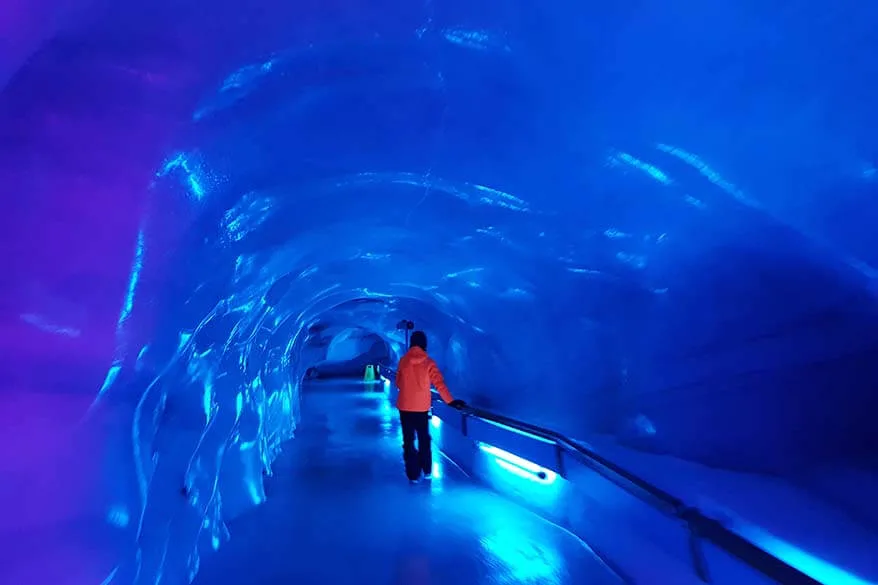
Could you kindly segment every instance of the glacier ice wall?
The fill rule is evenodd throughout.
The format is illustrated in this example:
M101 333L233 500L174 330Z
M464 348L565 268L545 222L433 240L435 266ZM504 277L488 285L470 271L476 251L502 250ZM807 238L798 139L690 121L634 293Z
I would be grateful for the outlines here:
M875 440L876 324L876 85L867 73L874 64L876 10L863 0L821 5L646 2L601 6L515 4L316 2L251 6L228 2L105 3L46 0L1 10L0 176L3 186L3 446L2 549L9 583L175 583L195 573L199 558L228 538L225 521L263 499L262 481L281 442L295 434L298 382L308 367L325 358L334 333L355 327L377 334L397 356L403 343L395 323L410 318L426 331L456 393L472 402L579 436L612 433L628 444L727 468L783 474L822 461L864 459Z

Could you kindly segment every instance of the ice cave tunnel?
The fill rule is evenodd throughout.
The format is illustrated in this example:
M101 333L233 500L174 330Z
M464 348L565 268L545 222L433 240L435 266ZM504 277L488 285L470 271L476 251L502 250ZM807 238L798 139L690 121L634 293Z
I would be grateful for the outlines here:
M878 100L878 9L873 2L567 1L316 0L243 2L191 0L11 0L0 6L0 179L2 186L0 481L0 581L3 585L538 584L878 584ZM412 330L426 331L430 350L462 410L435 403L429 423L433 439L432 480L409 485L403 472L394 372Z

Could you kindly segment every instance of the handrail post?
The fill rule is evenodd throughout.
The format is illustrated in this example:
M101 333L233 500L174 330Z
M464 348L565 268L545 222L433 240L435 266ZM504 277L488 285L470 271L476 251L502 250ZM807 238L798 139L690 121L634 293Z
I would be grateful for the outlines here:
M689 537L688 542L691 559L694 570L700 580L706 583L711 583L709 568L702 548L702 541L696 526L691 517L691 508L686 507L679 511L678 516L685 522Z
M566 464L564 458L564 452L565 450L559 442L555 440L555 448L556 464L558 473L561 477L566 479L568 477L566 471Z

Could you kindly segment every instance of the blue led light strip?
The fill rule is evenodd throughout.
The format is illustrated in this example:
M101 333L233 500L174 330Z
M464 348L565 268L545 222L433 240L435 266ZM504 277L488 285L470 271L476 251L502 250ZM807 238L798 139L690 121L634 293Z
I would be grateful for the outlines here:
M494 457L497 464L506 471L523 478L547 485L554 483L558 477L557 473L518 456L493 446L482 443L478 443L480 450Z

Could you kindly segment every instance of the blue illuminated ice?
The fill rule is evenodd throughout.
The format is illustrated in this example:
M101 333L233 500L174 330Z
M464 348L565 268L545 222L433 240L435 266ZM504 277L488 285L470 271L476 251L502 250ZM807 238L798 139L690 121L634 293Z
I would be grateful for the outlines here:
M788 9L780 3L603 3L329 2L249 4L187 0L113 4L42 1L2 13L0 54L0 178L4 191L3 353L5 511L2 583L183 584L235 546L234 524L268 509L280 466L293 467L307 419L302 402L303 378L358 373L366 365L392 366L406 348L399 322L410 318L424 331L454 393L474 405L569 434L749 535L759 545L831 579L875 579L867 557L878 525L868 486L874 486L878 371L878 204L876 198L878 86L869 75L876 53L874 5L853 0ZM487 517L483 542L465 541L511 567L515 554L543 554L545 562L505 573L511 579L554 579L559 557L538 541L524 551ZM560 490L561 478L488 445L495 469ZM459 480L461 501L503 509L492 493L438 468L436 478ZM387 404L358 422L392 432L394 411ZM381 485L363 481L366 504L382 499ZM278 515L303 530L314 528L285 507ZM335 474L345 461L339 453L321 469ZM252 524L250 535L284 527ZM353 457L369 470L367 452Z

